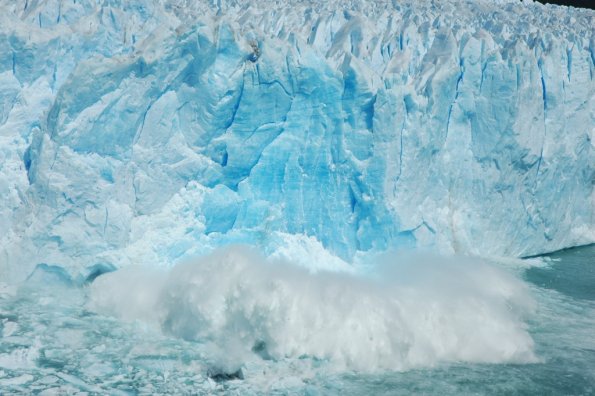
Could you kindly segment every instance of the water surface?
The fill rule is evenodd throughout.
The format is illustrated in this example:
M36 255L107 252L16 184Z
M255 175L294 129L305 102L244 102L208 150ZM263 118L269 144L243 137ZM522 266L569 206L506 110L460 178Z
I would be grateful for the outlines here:
M479 394L544 395L548 394L587 395L595 393L595 245L553 253L545 257L543 265L515 270L528 284L536 303L536 310L527 322L539 362L526 364L494 364L438 363L432 367L399 372L381 371L366 374L337 370L327 361L305 357L298 359L256 360L246 363L240 373L215 374L210 352L204 343L169 336L140 321L128 322L98 314L87 307L89 289L58 280L47 287L31 282L18 287L5 285L0 288L0 315L2 334L0 346L0 394L213 394L337 394L350 395L435 394L446 395Z

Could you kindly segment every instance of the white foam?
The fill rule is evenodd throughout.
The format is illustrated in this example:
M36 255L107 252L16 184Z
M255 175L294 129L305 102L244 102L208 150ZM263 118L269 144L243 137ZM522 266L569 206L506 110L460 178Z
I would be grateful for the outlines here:
M371 371L378 370L400 370L434 365L441 362L536 362L531 338L523 321L533 308L533 303L523 282L500 269L470 258L440 258L425 256L386 256L369 276L320 271L314 274L303 268L282 262L272 262L244 248L229 248L192 263L178 265L168 272L131 267L99 277L91 286L91 308L102 313L115 315L126 320L140 320L160 326L164 332L183 338L202 341L212 346L213 356L223 366L238 365L257 356L251 350L260 343L260 355L277 359L307 356L327 360L338 369Z

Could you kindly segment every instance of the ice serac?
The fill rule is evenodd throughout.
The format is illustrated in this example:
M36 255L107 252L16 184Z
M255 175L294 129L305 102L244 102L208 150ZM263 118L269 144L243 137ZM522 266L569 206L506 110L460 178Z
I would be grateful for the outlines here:
M251 6L236 1L201 2L169 1L0 1L0 270L17 265L23 275L40 262L60 265L75 273L95 266L150 262L167 264L230 243L251 243L276 256L319 256L323 251L349 262L360 253L407 247L430 247L445 252L523 256L594 242L595 30L593 11L512 1L436 2L372 2L263 1Z

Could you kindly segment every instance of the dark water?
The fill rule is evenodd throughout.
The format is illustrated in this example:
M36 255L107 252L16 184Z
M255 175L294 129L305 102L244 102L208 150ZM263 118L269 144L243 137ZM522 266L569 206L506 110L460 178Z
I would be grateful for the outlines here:
M388 372L371 374L335 372L324 363L310 358L263 362L259 365L244 367L242 377L209 378L208 353L199 344L168 337L139 323L126 323L90 312L86 307L86 289L67 286L41 291L36 287L0 285L0 394L82 395L107 394L135 395L140 394L226 394L389 395L412 394L447 395L595 395L595 245L558 252L546 257L543 265L526 269L521 266L514 270L528 283L537 305L536 313L527 321L539 362L530 364L440 364L435 367L401 372Z

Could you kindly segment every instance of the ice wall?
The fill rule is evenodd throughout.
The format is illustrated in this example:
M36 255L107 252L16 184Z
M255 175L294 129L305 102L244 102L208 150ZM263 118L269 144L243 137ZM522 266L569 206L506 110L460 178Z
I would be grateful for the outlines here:
M260 245L267 253L302 260L350 261L360 253L405 247L429 247L445 252L514 256L531 255L595 241L594 211L595 57L595 12L516 1L422 2L362 2L262 1L255 5L241 2L131 1L0 1L0 240L0 271L27 274L39 262L61 265L74 273L97 264L168 263L233 242Z

